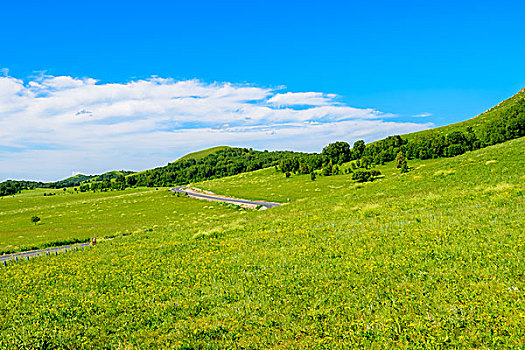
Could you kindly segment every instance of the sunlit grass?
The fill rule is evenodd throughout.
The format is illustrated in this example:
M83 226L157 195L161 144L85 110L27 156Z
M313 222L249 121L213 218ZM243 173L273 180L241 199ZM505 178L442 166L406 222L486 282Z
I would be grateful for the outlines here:
M525 335L524 188L525 138L448 159L408 162L413 169L406 175L389 165L379 168L385 177L372 183L354 184L346 174L312 181L306 175L287 178L271 169L195 185L220 193L249 198L284 201L290 198L290 204L264 211L231 210L214 203L173 196L161 191L138 190L137 195L118 199L92 200L118 205L109 209L114 216L136 211L147 215L134 222L133 234L103 242L94 250L41 258L0 269L0 347L15 348L30 344L34 347L91 348L422 348L506 349L523 347ZM105 210L92 212L93 220L104 220Z

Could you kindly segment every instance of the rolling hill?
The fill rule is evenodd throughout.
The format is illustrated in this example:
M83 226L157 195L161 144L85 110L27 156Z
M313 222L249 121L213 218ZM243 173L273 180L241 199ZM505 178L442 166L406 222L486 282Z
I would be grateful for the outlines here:
M177 161L190 160L190 159L197 160L201 159L211 154L215 154L219 151L224 150L230 148L229 146L218 146L214 147L198 151L190 153L178 159Z

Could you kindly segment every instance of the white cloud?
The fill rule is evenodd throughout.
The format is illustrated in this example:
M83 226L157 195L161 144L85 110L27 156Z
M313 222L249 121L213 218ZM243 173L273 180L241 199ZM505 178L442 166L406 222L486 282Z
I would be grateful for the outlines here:
M335 94L326 94L318 92L304 92L298 93L288 92L283 94L276 94L269 99L268 102L273 105L286 106L302 105L309 106L324 106L334 104L334 98L337 97Z
M5 76L0 76L0 181L9 178L24 178L50 180L68 176L73 170L86 173L97 173L112 169L130 169L137 170L162 165L196 149L223 144L264 149L289 149L305 151L320 151L327 143L339 140L354 141L361 138L370 141L390 135L415 131L432 125L426 124L385 121L391 116L371 109L357 109L335 101L336 95L316 92L280 93L272 89L226 83L206 83L196 80L178 81L156 77L143 80L135 80L125 84L111 83L102 84L93 79L43 75L27 81L10 77L5 70Z

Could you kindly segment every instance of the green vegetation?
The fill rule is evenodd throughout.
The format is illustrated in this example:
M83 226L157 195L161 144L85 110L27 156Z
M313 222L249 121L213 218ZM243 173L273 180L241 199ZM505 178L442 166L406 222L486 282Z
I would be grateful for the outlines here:
M445 136L453 132L458 131L462 132L466 131L469 127L478 132L482 130L487 125L494 124L498 124L512 115L514 115L514 120L518 122L517 114L521 114L523 119L523 111L525 100L525 88L506 100L491 108L485 112L473 118L457 123L436 128L417 132L405 135L407 139L422 138L433 135L438 135Z
M130 171L121 170L119 171L113 171L107 172L103 174L95 176L86 181L87 182L99 182L117 180L124 181L123 179L124 177L135 173L136 172Z
M40 187L50 188L54 188L73 187L78 186L82 183L86 181L89 181L97 177L96 175L90 175L78 174L71 177L55 182L50 183Z
M178 159L178 161L187 160L198 160L210 155L216 153L221 150L225 150L231 147L225 146L217 146L215 147L214 147L198 151L190 153Z
M42 220L37 216L32 216L31 218L31 222L35 224L36 226L36 222L37 223Z
M273 200L291 199L290 204L264 211L234 210L209 202L170 195L160 190L130 190L129 197L115 198L119 192L72 194L45 197L38 195L18 198L56 202L68 198L92 198L91 204L113 203L112 214L129 210L149 211L131 226L93 249L23 262L0 269L0 292L4 297L0 302L0 347L67 348L391 348L520 348L525 337L524 270L524 183L523 172L525 137L453 158L411 161L412 171L403 175L393 162L377 167L384 176L375 182L356 184L349 175L319 177L312 182L309 175L293 175L287 179L272 168L196 184L203 188L232 195ZM107 210L90 212L92 224L106 218ZM0 201L23 207L14 197ZM78 213L70 212L72 222Z
M119 179L120 177L134 173L131 171L125 171L113 171L105 173L101 175L88 175L78 174L68 178L59 181L46 183L42 182L19 180L10 180L0 183L0 197L12 195L20 193L24 190L39 188L57 189L58 188L67 188L80 186L89 182L99 182L110 181L114 179Z
M185 202L188 208L179 208L180 202L174 202L173 193L164 188L158 190L141 188L116 192L76 193L70 189L66 194L59 190L56 196L42 196L43 190L26 191L14 197L0 199L0 220L2 224L0 231L0 254L5 253L43 248L58 245L56 242L87 241L91 237L101 237L139 230L145 227L152 227L156 225L167 225L175 223L179 220L188 220L187 213L195 213L196 217L201 217L197 212L206 204L193 201ZM31 216L39 216L43 221L38 225L32 225L30 220Z
M149 187L160 186L166 186L186 184L191 182L224 177L260 169L275 165L281 160L294 157L303 153L284 151L276 151L272 152L264 151L257 151L252 149L240 148L221 147L213 152L209 152L210 150L194 153L189 157L185 157L166 166L153 169L130 175L126 177L126 182L128 186L145 186Z
M339 141L326 146L323 150L321 155L315 154L301 154L289 159L282 160L279 167L283 173L305 174L319 169L323 175L337 174L335 167L351 160L360 160L360 166L367 169L374 165L383 164L394 160L400 152L408 159L426 159L446 157L452 157L488 146L525 136L525 89L516 95L477 117L464 122L445 127L423 131L405 136L391 136L368 145L361 140L357 141L352 149L348 143ZM362 171L355 178L366 179L366 171ZM408 164L400 166L404 172L408 172Z

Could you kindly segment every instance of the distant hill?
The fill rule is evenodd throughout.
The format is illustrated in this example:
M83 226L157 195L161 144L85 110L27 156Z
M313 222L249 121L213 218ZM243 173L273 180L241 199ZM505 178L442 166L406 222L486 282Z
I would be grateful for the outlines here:
M210 148L201 150L190 153L183 156L176 160L175 162L178 162L188 160L199 160L205 157L218 152L219 151L231 148L232 147L226 146L217 146ZM126 175L127 178L128 177L132 176L134 177L139 176L144 173L148 172L153 169L148 169Z
M45 184L45 187L52 188L73 187L78 186L82 183L91 179L95 178L97 175L90 175L78 174L71 177L61 180L58 181Z
M93 182L109 180L110 181L117 178L120 175L125 176L123 177L136 173L133 171L129 171L122 170L118 171L112 171L99 175L97 175L87 180L86 182Z
M86 183L103 181L116 179L120 174L124 176L135 173L132 171L126 171L122 170L120 171L112 171L99 175L90 175L78 174L59 181L51 182L42 182L19 180L8 180L0 183L0 196L13 195L27 189L44 188L51 188L55 189L58 188L77 187Z
M244 148L237 148L222 146L212 148L188 154L176 161L165 166L133 174L126 177L127 184L131 186L169 186L177 184L183 184L234 175L241 173L260 169L278 164L280 160L292 158L305 153L286 151L260 151Z
M198 151L190 153L178 159L177 161L187 160L191 159L198 160L203 158L211 154L216 153L221 150L227 149L231 147L228 146L218 146L214 147Z

